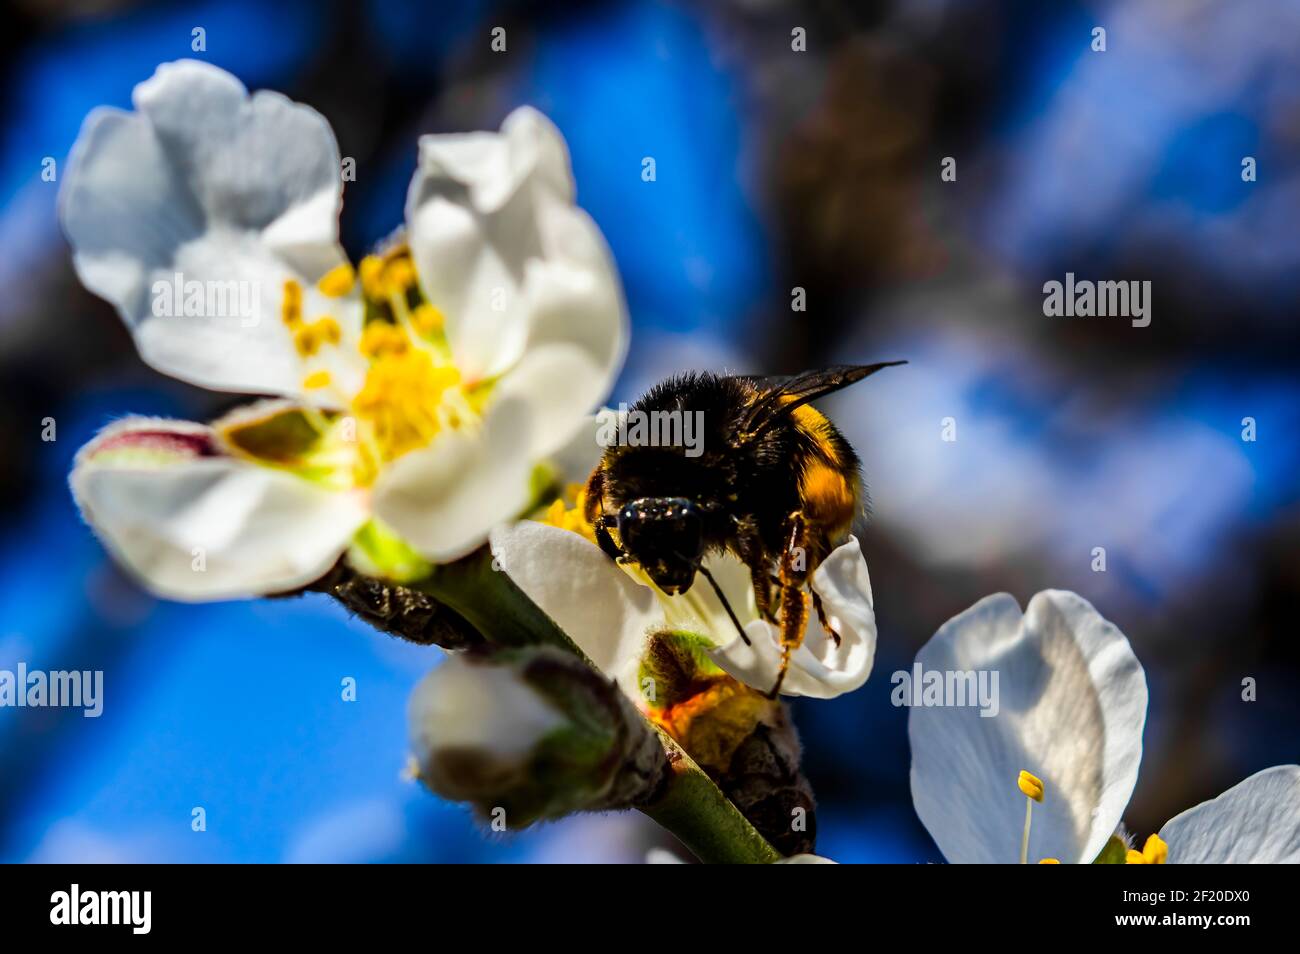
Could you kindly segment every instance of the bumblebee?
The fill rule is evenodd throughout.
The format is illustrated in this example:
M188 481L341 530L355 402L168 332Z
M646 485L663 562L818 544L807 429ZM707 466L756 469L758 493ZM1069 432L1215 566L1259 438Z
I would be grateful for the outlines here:
M711 553L730 551L749 568L758 612L781 631L782 657L778 677L768 696L778 696L792 653L802 642L811 603L825 629L838 643L838 636L827 622L818 597L806 585L819 563L846 538L863 507L859 457L838 429L808 403L903 361L860 366L840 366L783 377L743 376L689 373L662 381L627 410L629 415L669 420L674 415L700 421L701 433L693 454L681 443L611 443L587 484L584 514L604 552L617 562L636 564L669 596L689 591L698 573L711 584L745 643L749 642L735 614L702 560Z

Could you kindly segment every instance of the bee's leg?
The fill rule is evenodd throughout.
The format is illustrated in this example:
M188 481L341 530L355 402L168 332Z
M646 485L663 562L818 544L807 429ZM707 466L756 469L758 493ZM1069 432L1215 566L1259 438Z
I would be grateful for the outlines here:
M584 517L587 523L594 526L605 517L603 505L604 501L605 477L603 468L598 466L590 476L585 486L583 503Z
M612 515L601 514L593 523L594 534L599 545L606 555L617 562L622 562L625 556L624 552L609 532L609 527L616 524L617 518Z
M788 519L787 543L780 557L781 618L780 625L782 650L780 666L775 686L767 693L768 698L777 699L788 669L791 655L802 643L808 617L809 597L805 585L809 572L808 538L806 524L802 512L796 510Z
M751 581L755 595L756 607L760 617L773 624L778 623L772 605L772 591L775 578L761 566L751 566Z
M837 648L841 642L841 637L831 625L827 619L820 596L814 591L810 590L813 604L817 613L819 622L826 633L832 637Z
M771 561L753 524L747 520L742 522L738 520L738 540L735 551L745 565L749 568L756 607L759 617L775 624L777 620L773 608L773 590L780 582L770 574Z

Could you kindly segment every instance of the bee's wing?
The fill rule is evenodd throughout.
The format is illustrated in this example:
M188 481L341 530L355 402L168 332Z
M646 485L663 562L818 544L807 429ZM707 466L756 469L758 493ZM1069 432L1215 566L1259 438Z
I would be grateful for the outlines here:
M893 361L867 365L843 365L786 376L738 376L756 389L755 398L744 411L738 436L743 440L753 440L783 417L802 405L852 384L886 367L903 364L907 361Z

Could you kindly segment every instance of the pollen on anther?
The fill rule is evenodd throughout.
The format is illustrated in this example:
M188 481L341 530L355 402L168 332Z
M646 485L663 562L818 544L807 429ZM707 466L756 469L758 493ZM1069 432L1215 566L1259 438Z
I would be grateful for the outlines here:
M318 370L307 375L303 382L303 387L308 390L321 389L329 386L331 382L331 376L329 372L325 370Z

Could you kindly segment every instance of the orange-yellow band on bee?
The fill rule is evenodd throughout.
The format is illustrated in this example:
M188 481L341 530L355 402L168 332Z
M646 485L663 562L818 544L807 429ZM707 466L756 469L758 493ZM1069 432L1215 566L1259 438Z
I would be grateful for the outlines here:
M350 263L344 263L327 272L318 282L318 287L321 293L329 297L342 297L351 291L355 283L355 272Z
M1046 864L1060 864L1060 860L1053 858L1044 858L1039 861L1039 865Z
M1031 773L1022 770L1019 774L1018 785L1022 793L1034 801L1042 802L1044 795L1044 786L1042 781Z

